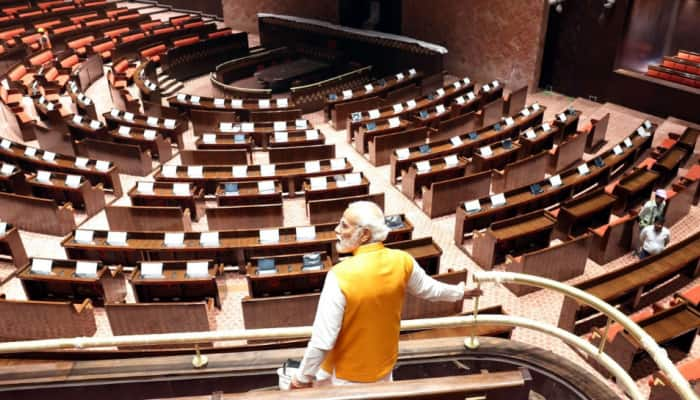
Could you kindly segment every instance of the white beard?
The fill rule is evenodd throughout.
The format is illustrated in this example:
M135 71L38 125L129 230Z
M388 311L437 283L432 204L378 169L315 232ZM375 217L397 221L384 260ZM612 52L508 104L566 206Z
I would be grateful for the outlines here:
M336 248L339 253L350 253L362 244L360 242L360 238L362 231L358 229L359 230L355 230L349 239L343 240L338 234L337 237L338 241L336 244Z

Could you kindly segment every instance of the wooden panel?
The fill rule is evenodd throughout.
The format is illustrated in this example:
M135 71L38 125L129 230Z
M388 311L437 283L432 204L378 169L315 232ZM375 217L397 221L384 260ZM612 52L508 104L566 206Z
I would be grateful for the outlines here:
M123 231L187 231L191 230L191 226L189 210L184 211L179 207L117 206L107 206L105 210L110 230Z
M308 202L309 210L309 216L311 224L328 223L336 222L340 221L343 213L350 203L358 201L370 201L376 203L383 211L384 207L384 193L373 194L357 196L353 196L322 200L316 200Z
M214 208L207 208L206 211L208 225L210 230L250 229L258 228L279 227L284 225L283 208L281 203L275 204L253 205L231 206L221 206Z

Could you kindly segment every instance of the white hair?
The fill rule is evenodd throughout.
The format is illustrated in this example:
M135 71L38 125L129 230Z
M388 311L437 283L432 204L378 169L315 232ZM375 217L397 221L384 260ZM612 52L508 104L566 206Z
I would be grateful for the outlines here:
M390 232L390 228L386 224L383 211L381 209L377 204L369 201L358 201L350 204L349 203L348 210L352 210L357 219L357 226L368 229L370 231L371 237L369 242L381 242L385 240Z

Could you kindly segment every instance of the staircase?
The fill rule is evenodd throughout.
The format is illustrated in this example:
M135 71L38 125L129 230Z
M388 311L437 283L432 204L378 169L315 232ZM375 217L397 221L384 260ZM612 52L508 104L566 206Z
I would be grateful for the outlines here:
M184 88L184 84L181 82L162 72L162 68L158 67L156 71L157 75L157 84L163 97L167 97L171 96L179 91Z

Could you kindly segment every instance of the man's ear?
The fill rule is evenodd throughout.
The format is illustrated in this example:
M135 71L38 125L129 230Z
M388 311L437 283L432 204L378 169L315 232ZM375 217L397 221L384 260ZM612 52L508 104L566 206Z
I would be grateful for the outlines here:
M362 243L368 243L371 239L371 231L367 228L363 228L363 232L360 238Z

